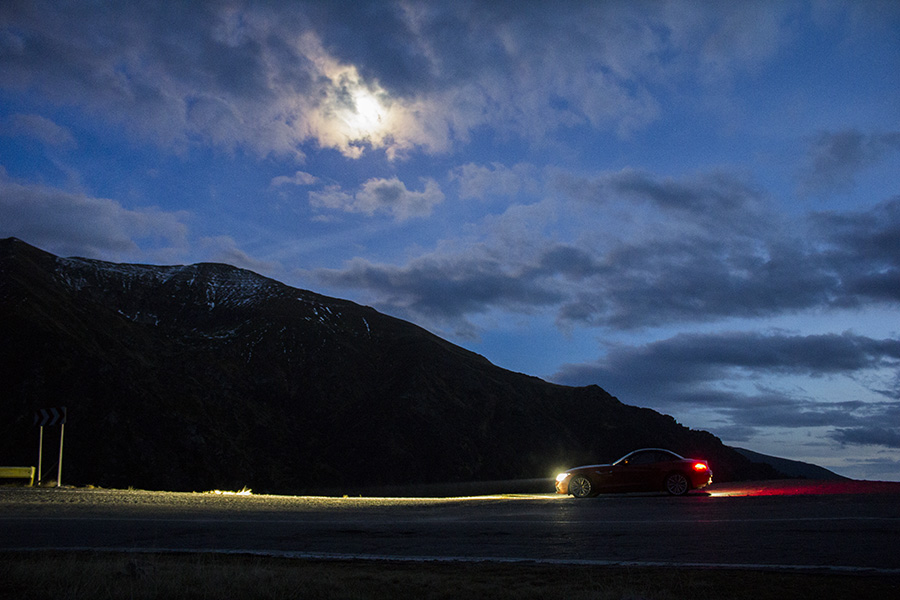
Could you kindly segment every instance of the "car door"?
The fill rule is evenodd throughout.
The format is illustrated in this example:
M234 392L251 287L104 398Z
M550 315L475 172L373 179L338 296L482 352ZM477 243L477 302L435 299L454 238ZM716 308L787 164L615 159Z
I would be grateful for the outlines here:
M632 488L636 491L654 491L660 489L662 477L661 468L664 462L669 459L665 453L654 451L647 451L641 458L640 464L635 466L632 481Z
M657 462L656 453L652 451L639 451L629 456L626 460L621 462L616 465L617 469L615 476L617 488L622 491L639 491L646 488L654 470L653 465Z

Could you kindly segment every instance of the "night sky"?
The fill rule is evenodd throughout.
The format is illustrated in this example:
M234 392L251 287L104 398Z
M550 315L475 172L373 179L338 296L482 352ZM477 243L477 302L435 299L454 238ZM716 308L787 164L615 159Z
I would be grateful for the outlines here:
M710 431L731 445L818 464L855 478L900 480L900 2L530 2L394 1L372 2L62 2L4 0L0 5L0 237L13 236L58 255L155 264L223 262L256 271L290 285L348 299L412 321L509 369L570 385L598 384L624 402L669 413L685 426Z

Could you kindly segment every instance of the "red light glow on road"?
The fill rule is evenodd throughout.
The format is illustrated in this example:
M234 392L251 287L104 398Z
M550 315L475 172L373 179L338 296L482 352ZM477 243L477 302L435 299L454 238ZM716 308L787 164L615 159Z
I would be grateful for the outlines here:
M900 493L900 482L888 482L845 480L830 481L789 479L783 480L723 483L711 486L705 490L713 497L732 496L777 496L800 495L866 494L876 493L893 494Z

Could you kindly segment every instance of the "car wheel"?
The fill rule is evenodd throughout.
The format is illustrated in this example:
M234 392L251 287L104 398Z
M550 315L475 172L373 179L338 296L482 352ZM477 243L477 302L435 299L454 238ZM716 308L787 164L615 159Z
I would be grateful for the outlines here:
M668 474L664 481L665 490L671 495L676 496L680 496L686 494L690 488L690 484L686 476L682 473L678 472Z
M575 475L569 480L568 491L573 497L580 498L589 497L592 493L592 483L588 477L581 475Z

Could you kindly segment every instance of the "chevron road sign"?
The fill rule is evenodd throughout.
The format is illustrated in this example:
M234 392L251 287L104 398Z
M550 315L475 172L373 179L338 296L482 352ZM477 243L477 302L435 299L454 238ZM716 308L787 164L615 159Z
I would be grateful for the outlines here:
M41 426L41 427L45 426L64 425L66 422L66 407L59 407L57 408L53 408L41 409L34 414L34 425Z
M63 443L66 420L66 407L55 407L51 408L41 409L35 412L34 417L34 425L40 427L38 466L37 473L38 485L41 485L42 477L43 437L43 427L60 425L59 457L57 479L57 487L61 487L61 479L63 455Z

